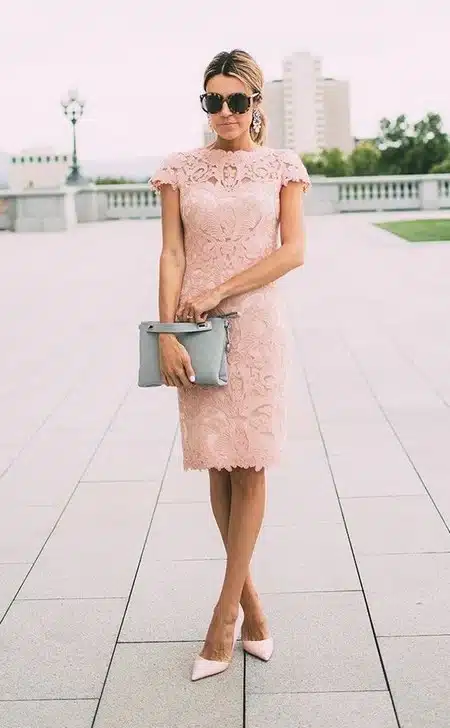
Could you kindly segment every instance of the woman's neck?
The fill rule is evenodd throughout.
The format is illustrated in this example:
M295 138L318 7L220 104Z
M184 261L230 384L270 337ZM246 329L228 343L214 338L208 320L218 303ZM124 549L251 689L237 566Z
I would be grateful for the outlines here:
M258 145L254 143L250 136L239 137L235 139L231 140L227 140L222 138L218 136L215 142L211 146L212 149L219 149L225 151L251 151L255 149Z

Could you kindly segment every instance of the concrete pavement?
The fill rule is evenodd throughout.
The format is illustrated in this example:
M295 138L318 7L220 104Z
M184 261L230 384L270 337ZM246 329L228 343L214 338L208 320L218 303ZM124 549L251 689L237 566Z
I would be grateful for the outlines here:
M293 383L288 446L282 469L270 471L267 515L252 565L277 645L268 665L244 656L239 642L231 668L223 675L193 684L189 679L192 660L200 648L223 575L224 552L210 512L206 473L182 473L175 392L163 389L144 391L136 388L137 322L155 315L159 221L128 221L79 226L69 234L0 234L0 300L2 316L0 387L0 722L2 728L397 728L448 728L450 709L450 285L450 244L408 244L370 225L377 215L308 217L307 265L283 281L293 333Z

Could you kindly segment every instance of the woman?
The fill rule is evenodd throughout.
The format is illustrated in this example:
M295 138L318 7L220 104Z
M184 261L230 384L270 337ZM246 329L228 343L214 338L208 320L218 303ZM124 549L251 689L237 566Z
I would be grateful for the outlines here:
M195 680L224 671L231 659L235 641L235 625L241 603L244 614L241 634L244 650L266 661L272 655L273 643L263 609L248 569L263 519L265 504L265 468L278 462L284 426L285 341L282 316L275 280L303 263L304 234L302 224L301 195L309 186L308 174L295 152L264 148L265 118L261 107L263 75L255 60L241 49L215 55L205 72L201 104L218 139L211 146L169 156L150 181L161 193L163 245L160 261L160 321L202 321L213 313L238 312L239 317L232 320L229 359L229 384L223 387L201 387L195 385L195 376L187 352L172 334L160 334L160 362L165 385L178 387L184 469L209 470L211 507L228 555L225 577L200 656L195 661L191 679Z

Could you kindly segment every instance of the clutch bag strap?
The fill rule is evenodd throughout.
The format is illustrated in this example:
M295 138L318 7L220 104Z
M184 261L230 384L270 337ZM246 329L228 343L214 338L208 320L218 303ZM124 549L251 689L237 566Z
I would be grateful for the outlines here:
M211 321L206 321L198 324L185 322L151 322L147 327L147 331L150 333L171 333L176 334L187 333L191 333L211 330L212 326Z

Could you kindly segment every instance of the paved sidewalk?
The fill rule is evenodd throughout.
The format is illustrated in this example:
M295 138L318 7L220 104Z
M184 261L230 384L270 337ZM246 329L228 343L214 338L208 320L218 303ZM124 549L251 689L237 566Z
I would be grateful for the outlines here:
M268 513L253 562L254 578L261 591L277 646L268 665L244 657L239 642L231 668L221 676L192 684L189 670L204 636L224 570L224 552L210 512L206 474L182 474L175 393L170 390L141 391L136 386L137 322L155 314L159 221L128 221L81 226L69 234L0 235L0 306L2 322L0 369L0 628L0 728L404 728L448 728L450 711L450 352L450 245L411 245L369 225L374 216L308 217L307 266L283 280L294 331L295 389L292 394L289 442L283 468L269 473Z

